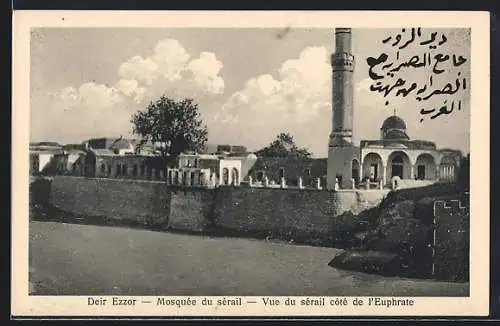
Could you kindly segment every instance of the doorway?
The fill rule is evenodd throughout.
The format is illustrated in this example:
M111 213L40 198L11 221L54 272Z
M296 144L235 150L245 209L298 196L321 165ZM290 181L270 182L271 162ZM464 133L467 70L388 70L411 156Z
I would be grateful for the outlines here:
M375 181L378 177L378 164L371 164L370 169L370 181Z
M393 158L391 166L392 173L391 178L395 177L396 176L402 179L403 179L403 160L402 156L398 155Z
M425 180L425 165L418 165L417 168L417 179L420 180Z

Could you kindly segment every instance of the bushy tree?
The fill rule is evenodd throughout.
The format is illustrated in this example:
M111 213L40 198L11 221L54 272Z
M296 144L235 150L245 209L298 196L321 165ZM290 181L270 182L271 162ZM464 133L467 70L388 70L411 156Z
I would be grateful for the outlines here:
M176 101L163 95L156 101L149 104L145 110L136 112L132 117L131 121L133 125L133 132L141 137L141 144L148 142L163 144L160 148L163 156L171 155L175 156L188 150L195 151L201 151L204 147L207 140L208 131L206 126L201 119L198 105L191 99L187 99Z
M461 163L460 169L458 177L458 182L463 188L468 189L470 185L470 154L467 154L466 156L462 158Z
M292 136L288 133L280 133L272 143L254 153L258 156L265 157L286 157L305 158L309 158L312 154L305 148L300 148L296 145L294 140Z

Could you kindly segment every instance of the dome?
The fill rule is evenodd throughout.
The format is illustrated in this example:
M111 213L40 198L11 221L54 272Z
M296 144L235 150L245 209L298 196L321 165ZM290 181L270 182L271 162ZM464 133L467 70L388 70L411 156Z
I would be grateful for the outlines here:
M393 129L397 129L406 130L406 124L404 120L399 117L395 115L388 117L383 123L381 129L386 130Z

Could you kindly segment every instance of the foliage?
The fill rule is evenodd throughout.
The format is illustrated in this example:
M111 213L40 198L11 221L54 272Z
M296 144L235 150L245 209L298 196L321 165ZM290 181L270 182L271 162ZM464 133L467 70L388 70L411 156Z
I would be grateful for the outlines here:
M191 99L185 99L178 102L163 95L155 102L151 102L144 111L138 111L132 116L133 132L142 137L141 144L149 142L162 144L160 148L162 156L170 155L175 156L186 151L199 151L203 149L207 140L208 130L201 120L198 105Z
M306 148L300 148L296 145L294 140L292 136L288 133L280 133L273 142L269 143L271 144L259 150L255 153L257 156L266 157L285 157L308 158L312 155Z
M458 177L458 183L466 189L468 189L470 184L470 154L467 154L467 156L463 157L461 163L460 169Z

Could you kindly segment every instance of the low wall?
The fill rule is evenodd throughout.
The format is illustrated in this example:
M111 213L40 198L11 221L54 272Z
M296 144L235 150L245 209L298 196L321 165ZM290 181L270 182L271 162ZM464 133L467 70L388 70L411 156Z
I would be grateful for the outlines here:
M436 180L423 180L403 179L399 179L397 183L397 189L403 189L414 188L425 187L433 184L437 182Z
M58 176L53 178L50 194L50 203L59 209L79 215L94 216L99 216L111 219L126 220L151 225L160 225L168 221L168 214L171 198L171 194L167 186L161 182L139 181L127 180Z

